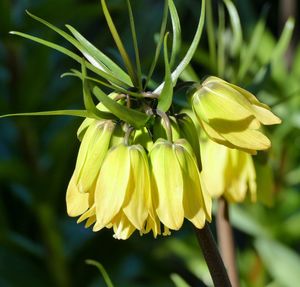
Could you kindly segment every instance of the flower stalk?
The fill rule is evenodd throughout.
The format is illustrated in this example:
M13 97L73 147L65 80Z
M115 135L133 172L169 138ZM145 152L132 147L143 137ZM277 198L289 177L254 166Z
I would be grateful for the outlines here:
M234 240L233 231L230 223L229 214L229 208L227 200L223 197L218 198L218 207L216 224L217 226L217 233L219 246L222 257L225 265L228 272L229 277L233 287L240 287L239 281L236 263L236 256L234 244Z
M212 234L207 223L206 223L202 229L195 228L195 231L198 242L202 250L202 252L209 270L215 287L230 287L232 286L227 273L223 262Z

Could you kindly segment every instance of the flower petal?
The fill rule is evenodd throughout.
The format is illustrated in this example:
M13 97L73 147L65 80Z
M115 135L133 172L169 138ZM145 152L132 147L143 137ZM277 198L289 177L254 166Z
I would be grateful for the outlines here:
M124 202L129 180L130 172L130 160L128 147L122 144L109 150L105 158L96 184L95 195L96 215L97 221L94 227L94 231L100 230L108 224L120 210Z
M125 202L127 203L123 210L126 215L131 222L138 230L142 230L145 222L148 216L148 210L147 199L151 191L149 168L148 161L144 161L147 159L144 148L140 145L129 146L130 159L131 167L131 174L128 187L127 194ZM142 154L145 154L143 158Z
M158 195L158 205L156 211L160 221L170 229L178 230L182 225L184 218L184 213L182 201L183 199L183 180L180 166L175 153L173 144L165 140L161 140L156 142L150 152L150 157L154 186Z

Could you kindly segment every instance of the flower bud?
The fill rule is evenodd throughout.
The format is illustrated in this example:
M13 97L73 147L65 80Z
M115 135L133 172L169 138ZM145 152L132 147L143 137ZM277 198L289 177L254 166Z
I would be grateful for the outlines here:
M260 130L261 124L268 125L278 124L282 121L271 112L268 106L259 102L256 97L247 91L237 86L231 84L215 77L208 77L202 84L201 88L194 93L192 100L192 106L195 114L203 129L211 139L219 143L227 146L231 148L236 148L255 155L257 150L263 150L268 149L271 145L270 141Z

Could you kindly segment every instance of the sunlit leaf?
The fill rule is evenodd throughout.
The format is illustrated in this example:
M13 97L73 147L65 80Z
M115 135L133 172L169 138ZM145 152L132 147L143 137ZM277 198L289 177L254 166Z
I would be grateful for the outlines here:
M173 33L172 49L170 63L170 65L171 69L174 64L177 56L180 50L181 46L181 29L180 22L176 7L173 0L168 0L169 9L171 17Z
M146 114L129 108L118 103L110 98L98 87L94 87L93 92L97 98L101 100L102 104L113 114L120 119L128 123L137 129L144 127L147 122L150 118L150 116L146 115Z
M172 103L173 95L173 87L172 83L170 67L169 62L167 46L167 39L168 35L167 33L164 39L164 51L165 71L165 79L164 86L160 95L158 99L158 104L157 108L162 111L164 112L168 111Z
M233 40L230 46L232 55L236 55L239 53L242 43L242 31L241 27L240 20L237 10L235 6L231 0L223 0L225 4L229 14L229 17L233 34Z
M255 241L255 246L269 272L275 280L281 284L281 286L291 287L295 287L300 280L300 259L299 255L287 247L280 243L274 240L270 239L264 239L260 238Z
M185 56L181 61L174 71L172 73L172 78L173 86L175 85L180 75L189 64L197 48L200 41L203 29L205 17L205 0L202 0L201 11L199 21L195 35L191 44ZM163 88L164 84L163 82L160 86L155 89L154 93L158 93L159 94Z
M114 24L106 4L106 0L101 0L102 7L104 15L113 38L119 51L122 58L127 69L129 75L132 81L135 85L136 86L138 86L138 81L137 76L134 70L133 66L127 53L120 37Z

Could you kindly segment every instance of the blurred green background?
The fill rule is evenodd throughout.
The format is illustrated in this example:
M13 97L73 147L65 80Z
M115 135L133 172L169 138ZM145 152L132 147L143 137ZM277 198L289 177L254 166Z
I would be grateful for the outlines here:
M81 120L68 117L21 117L0 120L0 287L55 286L106 286L96 268L85 264L85 259L93 259L102 263L116 286L185 286L183 280L191 286L212 286L208 271L203 260L190 224L186 222L183 228L169 237L154 239L149 235L142 237L135 233L128 241L113 240L111 230L103 230L97 233L76 224L76 219L67 217L65 205L65 191L74 167L79 143L75 134ZM242 286L297 286L300 280L300 165L300 57L298 9L292 5L299 1L261 1L239 0L234 2L239 14L243 35L238 53L230 53L232 32L230 17L226 14L224 32L220 39L224 45L224 65L223 78L232 80L256 93L259 98L273 107L275 112L284 120L282 125L268 130L274 145L268 156L268 163L272 172L263 173L259 166L265 155L257 156L257 171L260 190L270 189L273 193L274 204L271 208L261 204L244 204L232 206L230 211L235 230L238 264ZM57 35L25 15L26 9L59 27L68 23L76 28L100 49L121 63L103 17L99 1L61 0L0 0L0 114L49 110L82 108L81 82L72 78L60 79L60 75L76 65L65 56L47 48L8 34L12 30L33 34L72 48ZM163 4L161 0L133 0L132 4L135 14L143 67L146 73L154 54L155 34L159 31ZM176 3L182 23L184 45L182 55L193 36L197 23L200 5L198 0L178 1ZM200 45L186 78L203 77L217 72L211 61L205 31ZM133 55L126 3L122 0L109 0L108 4L119 31L131 55ZM296 22L292 39L292 25L286 27L285 34L280 34L289 15L295 17ZM214 21L217 35L218 23L218 1L212 1ZM237 77L237 72L247 57L249 63L244 77ZM162 59L154 77L161 82L164 68ZM254 39L258 40L253 45L253 54L249 61L249 50Z

